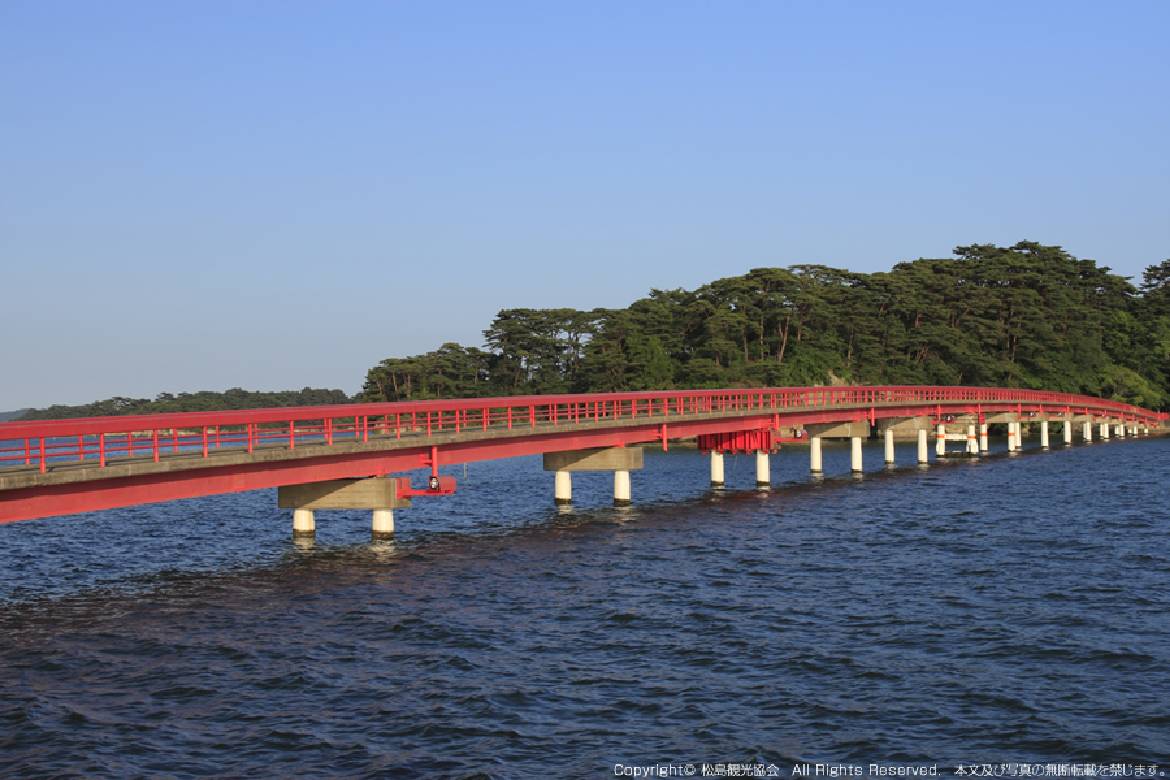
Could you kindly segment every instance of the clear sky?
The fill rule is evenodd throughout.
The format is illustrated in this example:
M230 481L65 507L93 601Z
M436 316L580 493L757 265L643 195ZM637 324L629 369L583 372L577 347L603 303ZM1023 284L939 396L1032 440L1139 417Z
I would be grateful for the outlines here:
M197 389L359 388L367 368L385 356L418 353L450 340L477 345L496 310L518 306L622 306L653 288L691 287L758 266L818 262L872 272L918 256L947 256L956 244L1029 240L1056 244L1129 275L1170 256L1170 3L1164 2L509 2L161 2L0 0L0 409Z

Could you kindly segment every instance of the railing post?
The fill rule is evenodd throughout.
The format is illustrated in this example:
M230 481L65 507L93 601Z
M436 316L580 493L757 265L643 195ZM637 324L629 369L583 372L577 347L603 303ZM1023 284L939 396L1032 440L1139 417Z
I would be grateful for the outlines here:
M39 437L39 470L41 473L45 473L47 469L46 462L46 449L45 438L43 435Z
M153 461L157 463L160 459L159 442L159 432L157 428L152 430L152 453Z

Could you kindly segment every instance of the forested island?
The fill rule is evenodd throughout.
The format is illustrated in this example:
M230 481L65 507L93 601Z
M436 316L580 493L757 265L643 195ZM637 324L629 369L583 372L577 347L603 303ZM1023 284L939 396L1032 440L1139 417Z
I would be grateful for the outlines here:
M647 389L836 384L958 384L1042 388L1103 396L1161 409L1170 399L1170 259L1146 269L1140 287L1089 260L1075 258L1060 247L1025 241L1010 247L981 244L957 247L952 258L903 261L887 272L861 273L812 264L756 269L690 290L654 290L624 309L505 309L484 332L485 349L449 343L423 355L387 358L369 370L359 399L369 401Z
M306 388L299 390L273 391L251 391L235 388L223 392L203 391L176 394L162 393L153 399L116 397L81 405L55 405L42 409L27 410L17 419L28 420L60 419L81 417L144 414L186 411L210 411L219 410L300 406L346 403L351 399L341 390Z

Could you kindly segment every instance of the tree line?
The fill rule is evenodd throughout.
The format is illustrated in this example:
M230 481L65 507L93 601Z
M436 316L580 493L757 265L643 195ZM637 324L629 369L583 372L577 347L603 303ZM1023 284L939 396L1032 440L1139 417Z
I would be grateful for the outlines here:
M987 243L956 247L954 257L903 262L884 272L861 273L814 264L754 269L743 275L716 280L693 290L656 290L622 309L503 309L485 331L483 348L447 343L420 356L386 358L370 368L358 400L371 401L650 389L841 384L958 384L1040 388L1097 395L1162 409L1170 400L1170 259L1146 269L1140 287L1089 259L1075 258L1061 248L1025 241L1006 248Z
M33 409L25 412L17 419L28 420L40 420L98 416L110 416L195 411L207 411L316 405L347 403L351 400L344 391L335 389L319 389L306 387L301 390L269 391L250 391L234 388L222 392L204 391L159 394L154 399L115 397L80 405L53 405L43 409Z

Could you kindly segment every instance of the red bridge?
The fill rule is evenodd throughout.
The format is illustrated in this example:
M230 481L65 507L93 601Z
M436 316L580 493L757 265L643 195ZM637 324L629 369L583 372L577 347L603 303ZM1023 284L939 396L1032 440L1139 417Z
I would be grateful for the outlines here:
M782 443L808 443L811 471L820 472L823 438L851 438L853 470L861 471L861 444L876 426L885 440L885 462L892 463L896 435L917 437L919 463L929 461L928 436L934 434L936 455L948 456L948 440L964 442L957 455L977 456L988 451L988 425L1007 424L1009 451L1018 449L1026 430L1038 431L1041 447L1049 447L1049 423L1061 424L1063 445L1072 445L1074 426L1083 440L1148 434L1166 423L1167 414L1100 398L1033 390L938 386L855 386L639 392L471 399L187 413L0 423L0 523L206 495L278 487L280 505L294 509L294 533L313 533L313 509L360 508L373 510L375 536L393 533L393 509L408 506L414 496L452 493L455 481L438 477L438 466L543 453L546 470L556 471L555 498L560 504L570 500L572 471L614 471L616 504L630 501L629 471L642 465L642 443L697 439L702 450L711 453L712 484L723 484L723 452L756 452L758 486L770 484L768 454ZM426 488L412 488L408 478L386 476L426 468L433 475Z

